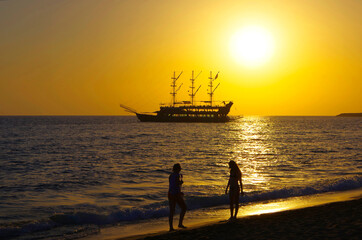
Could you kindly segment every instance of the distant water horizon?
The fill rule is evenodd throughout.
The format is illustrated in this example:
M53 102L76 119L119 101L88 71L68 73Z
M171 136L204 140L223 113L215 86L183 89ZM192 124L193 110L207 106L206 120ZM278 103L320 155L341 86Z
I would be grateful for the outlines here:
M0 116L0 214L0 238L26 238L51 239L74 238L95 233L102 227L120 224L128 224L168 216L167 192L168 188L168 176L174 163L181 163L185 183L183 189L188 207L191 211L209 207L227 205L228 197L224 194L229 172L227 161L234 160L238 163L243 174L243 181L246 197L242 198L243 203L248 203L362 188L362 139L362 118L340 118L333 116L273 116L245 117L229 123L140 123L135 116L56 116L43 115L39 116Z
M117 115L91 115L93 114L85 115L77 115L73 114L67 115L68 114L63 115L63 114L58 115L54 114L44 114L40 115L34 114L35 115L29 114L14 114L16 115L8 114L10 115L3 114L5 115L0 115L0 117L44 117L42 116L49 117L133 117L131 116L137 117L133 114L125 115L121 114ZM352 112L354 113L342 112L344 113L337 113L334 115L315 115L311 114L303 115L277 115L279 114L273 115L268 115L248 114L229 114L229 116L234 116L255 117L335 117L342 114L361 114L356 112Z

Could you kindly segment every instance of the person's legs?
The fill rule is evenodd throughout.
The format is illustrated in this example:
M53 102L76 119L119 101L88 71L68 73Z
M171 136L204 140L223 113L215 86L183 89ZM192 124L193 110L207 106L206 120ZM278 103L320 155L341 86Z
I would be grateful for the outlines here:
M233 217L234 207L234 193L230 188L229 194L230 210L230 219L234 218Z
M178 227L185 228L183 225L183 221L185 214L187 210L187 207L182 196L178 196L177 201L177 202L179 205L181 209L179 221L179 223Z
M169 204L169 223L170 231L174 230L173 225L173 218L175 210L176 202L175 197L170 194L168 194Z
M239 207L239 199L240 193L238 189L236 193L235 191L234 197L235 211L234 217L236 220L237 216Z

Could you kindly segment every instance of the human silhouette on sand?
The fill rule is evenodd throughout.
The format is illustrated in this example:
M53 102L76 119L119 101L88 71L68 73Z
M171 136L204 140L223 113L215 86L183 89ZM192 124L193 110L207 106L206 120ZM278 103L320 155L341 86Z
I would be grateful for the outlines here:
M173 172L170 174L169 179L169 189L168 196L170 212L169 215L169 223L170 231L174 231L173 224L173 218L175 211L176 203L180 206L181 210L180 215L178 227L181 228L186 228L183 224L183 219L187 209L187 207L183 198L183 194L184 195L181 191L181 185L183 184L182 175L180 174L181 168L180 164L178 163L173 165Z
M242 181L242 174L238 166L235 161L231 160L229 163L230 172L230 176L228 182L225 192L226 195L228 191L229 186L230 188L229 194L230 206L230 214L231 216L229 220L235 220L237 217L237 215L239 207L239 200L240 192L243 196L244 195ZM235 207L235 214L234 211L234 205ZM239 184L240 181L240 186Z

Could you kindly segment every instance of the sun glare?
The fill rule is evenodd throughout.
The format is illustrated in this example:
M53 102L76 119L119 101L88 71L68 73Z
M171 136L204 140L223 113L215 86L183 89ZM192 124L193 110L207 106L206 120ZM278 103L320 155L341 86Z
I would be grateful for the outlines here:
M231 53L235 60L243 65L250 67L255 67L260 66L264 64L269 61L272 56L274 52L274 40L271 34L263 28L255 26L250 26L244 28L237 32L231 37L230 44L230 49Z

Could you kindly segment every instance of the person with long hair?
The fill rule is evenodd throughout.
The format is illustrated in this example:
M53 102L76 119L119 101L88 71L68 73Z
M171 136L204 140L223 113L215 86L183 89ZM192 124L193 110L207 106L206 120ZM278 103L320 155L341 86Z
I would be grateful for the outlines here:
M226 195L230 186L229 194L230 208L230 216L231 214L230 220L233 220L237 218L238 211L239 207L239 198L240 194L244 196L242 181L242 174L238 166L235 161L231 160L229 163L230 172L230 176L228 182L225 192ZM234 214L234 210L235 208L235 212Z
M169 213L169 223L170 231L174 231L173 224L173 218L175 211L176 203L180 206L181 210L180 215L178 227L181 228L186 228L183 224L184 215L185 215L187 208L187 207L183 198L183 194L181 191L181 187L183 183L182 176L180 173L181 169L181 167L179 163L173 165L173 172L170 174L169 179L169 189L168 196L170 212Z

